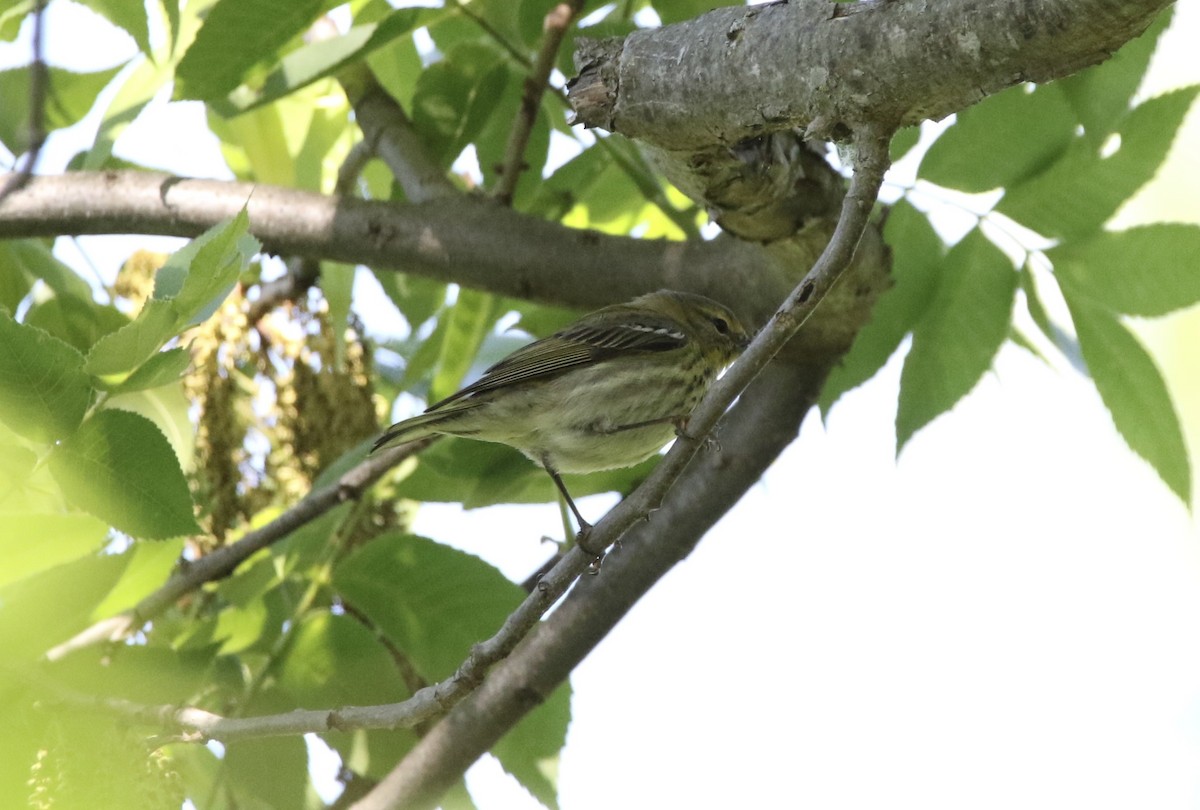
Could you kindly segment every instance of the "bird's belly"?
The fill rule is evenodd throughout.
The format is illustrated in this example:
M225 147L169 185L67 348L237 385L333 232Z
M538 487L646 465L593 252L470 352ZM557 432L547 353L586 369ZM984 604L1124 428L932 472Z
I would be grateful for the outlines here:
M657 424L607 433L585 426L557 430L550 434L534 433L529 447L521 447L522 452L539 463L547 462L561 473L583 473L632 466L654 455L675 436L673 426Z
M565 473L584 473L631 466L651 457L675 436L675 422L685 418L695 405L703 387L662 386L657 397L646 397L647 382L641 375L626 375L603 364L581 371L528 388L525 396L507 396L488 403L487 428L473 435L477 438L509 444L537 462ZM501 432L492 426L505 425Z

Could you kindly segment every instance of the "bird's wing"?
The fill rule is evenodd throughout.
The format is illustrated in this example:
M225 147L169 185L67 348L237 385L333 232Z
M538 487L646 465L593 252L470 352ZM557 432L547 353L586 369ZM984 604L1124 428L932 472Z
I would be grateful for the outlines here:
M430 407L427 411L435 411L464 397L532 380L556 376L574 368L598 363L620 354L664 352L680 348L686 344L687 337L675 321L660 314L635 310L620 314L616 306L612 310L615 317L577 323L551 336L522 347L490 367L479 380Z

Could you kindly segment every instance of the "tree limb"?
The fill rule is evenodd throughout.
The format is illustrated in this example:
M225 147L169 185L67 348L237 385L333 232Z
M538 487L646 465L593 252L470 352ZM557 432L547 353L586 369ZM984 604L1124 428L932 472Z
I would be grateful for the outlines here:
M964 0L952 3L922 3L876 0L861 3L797 2L722 8L679 24L635 31L623 38L584 43L577 51L583 69L569 90L579 120L670 151L691 152L710 150L714 144L729 146L764 133L794 128L821 140L844 140L866 123L897 127L946 116L1006 87L1026 81L1047 82L1100 62L1145 29L1170 0Z
M716 383L689 418L689 435L681 438L645 482L594 527L588 541L595 547L606 547L649 516L649 522L629 536L601 576L581 584L526 642L493 670L482 684L430 731L398 766L354 807L358 810L433 807L443 792L529 710L546 698L641 595L691 550L718 515L734 503L792 439L820 384L807 370L780 364L745 396L728 418L721 450L706 455L698 470L707 480L674 486L721 415L804 323L852 259L858 242L866 228L888 161L890 130L873 126L856 132L856 169L834 236L817 262L740 359ZM563 564L588 556L576 548L565 557ZM699 498L718 509L695 509ZM742 474L727 476L723 470L732 466Z
M379 156L388 167L410 202L419 203L441 198L458 196L460 192L448 178L444 169L434 160L401 107L376 80L365 63L357 63L339 74L338 78L355 111L355 119L373 153Z
M336 197L264 184L186 179L150 172L112 171L33 177L27 186L0 203L0 239L69 234L139 233L193 237L247 205L253 233L270 253L309 256L406 272L510 296L590 309L665 287L707 294L740 310L762 304L764 285L779 292L767 305L771 307L786 294L770 259L759 246L728 239L686 243L625 238L578 230L524 215L469 194L409 205Z

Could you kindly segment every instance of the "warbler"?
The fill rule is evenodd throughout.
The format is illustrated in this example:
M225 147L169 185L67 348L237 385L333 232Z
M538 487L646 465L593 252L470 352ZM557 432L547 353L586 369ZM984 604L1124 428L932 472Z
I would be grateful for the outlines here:
M547 471L579 523L581 535L590 529L561 480L560 473L586 473L631 466L652 456L686 426L687 419L715 377L749 342L745 328L727 307L701 295L665 290L597 310L552 335L522 347L487 369L480 379L430 407L422 414L391 425L375 443L374 451L439 433L505 444L515 448Z

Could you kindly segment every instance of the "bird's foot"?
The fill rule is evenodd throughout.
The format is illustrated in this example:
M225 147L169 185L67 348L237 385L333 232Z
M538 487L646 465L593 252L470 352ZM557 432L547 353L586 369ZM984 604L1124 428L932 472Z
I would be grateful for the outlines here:
M593 558L586 571L591 575L595 575L599 573L605 554L605 549L596 550L590 547L588 540L591 534L592 526L586 523L581 525L575 539L575 544L585 553Z

